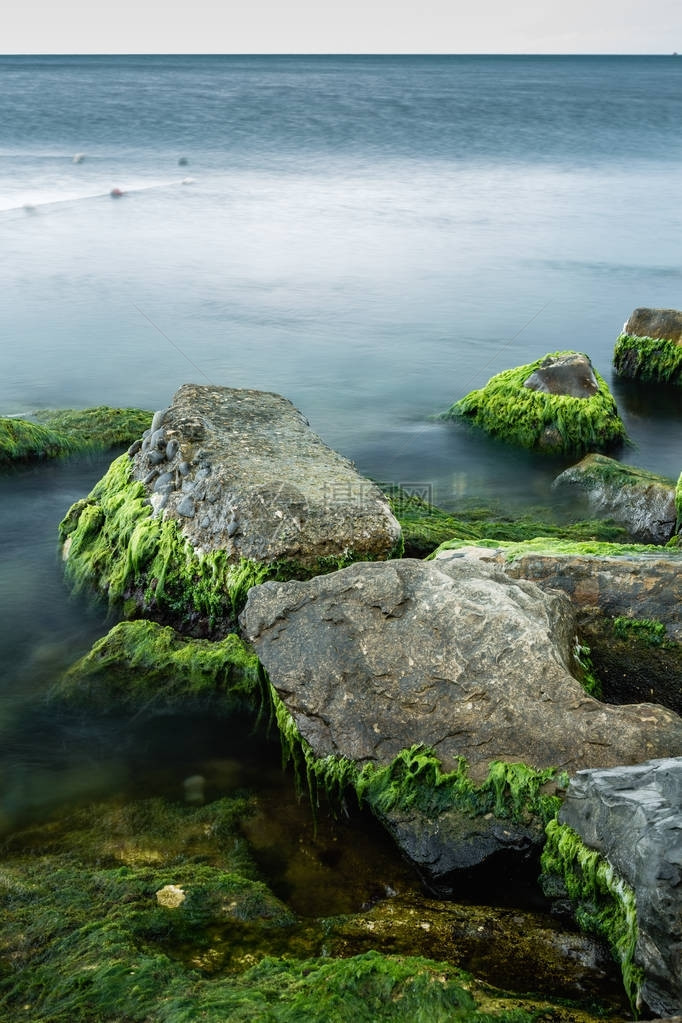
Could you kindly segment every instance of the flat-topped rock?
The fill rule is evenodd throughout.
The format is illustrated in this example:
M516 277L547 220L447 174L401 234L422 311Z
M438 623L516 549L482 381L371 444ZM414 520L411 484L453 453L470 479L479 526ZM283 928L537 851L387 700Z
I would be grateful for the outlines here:
M279 697L315 758L336 757L357 766L391 764L402 751L420 744L434 751L444 771L456 770L460 757L468 761L471 778L484 781L493 761L522 762L534 769L559 768L572 773L584 767L632 763L669 753L682 754L682 720L668 710L653 705L605 706L587 695L576 677L574 617L568 600L561 594L545 593L531 583L511 579L499 568L464 558L424 562L410 560L358 565L305 582L269 583L252 588L240 620L244 635L254 646ZM478 863L503 850L525 850L543 838L530 823L479 817L445 806L431 813L412 800L406 806L379 806L378 815L409 858L432 880Z
M173 519L197 552L224 550L232 562L244 558L257 562L294 561L314 569L319 559L343 557L349 551L358 559L386 558L395 552L400 540L400 528L380 490L357 472L350 461L325 445L290 401L277 394L252 390L186 384L175 393L170 407L156 414L152 430L133 457L133 477L147 485L154 514Z
M558 819L576 832L587 846L600 852L635 891L638 931L635 961L645 972L640 995L650 1009L662 1016L671 1015L682 1006L682 757L655 760L642 764L605 770L580 771L571 782Z
M219 637L232 630L250 586L269 578L304 578L361 560L376 560L402 554L402 533L385 496L346 459L326 446L312 431L302 414L286 399L273 393L188 384L180 388L169 407L155 413L150 428L113 464L88 497L74 504L59 527L66 577L76 592L93 590L126 617L147 617L197 637Z
M622 333L634 336L671 340L677 343L682 343L682 311L671 309L641 307L634 310L624 325Z

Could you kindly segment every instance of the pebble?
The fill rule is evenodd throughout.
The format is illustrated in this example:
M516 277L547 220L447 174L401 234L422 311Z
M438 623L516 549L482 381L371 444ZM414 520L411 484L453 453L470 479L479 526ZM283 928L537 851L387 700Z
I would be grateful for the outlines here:
M156 432L162 425L165 419L166 414L168 411L168 409L163 409L155 412L152 421L150 429L150 433Z
M131 444L128 450L127 454L132 458L137 452L141 450L142 444L142 440L138 439Z
M177 510L178 514L188 518L193 518L196 512L194 499L191 495L187 495L177 504Z
M174 478L172 473L167 472L161 474L156 481L154 488L155 492L169 491L173 489Z
M166 434L162 427L152 433L150 440L150 445L155 448L161 449L166 447Z
M190 465L187 461L183 461L178 464L177 469L181 476L185 476L189 473L190 469Z
M154 467L147 474L144 478L143 481L144 484L149 484L155 479L159 472L158 468Z
M237 519L233 518L229 523L227 529L227 533L228 537L232 537L238 532L239 528L239 524Z
M170 460L175 457L179 449L179 444L177 440L173 439L167 442L166 449L166 458Z
M149 453L148 458L150 465L157 465L165 460L165 456L163 452L156 450L154 450Z

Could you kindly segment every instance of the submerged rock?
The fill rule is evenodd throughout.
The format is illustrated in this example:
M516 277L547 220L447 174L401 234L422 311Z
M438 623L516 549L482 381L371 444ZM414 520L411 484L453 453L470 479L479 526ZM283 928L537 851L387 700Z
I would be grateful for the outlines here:
M545 594L535 585L512 580L499 568L456 558L428 563L407 560L382 564L362 564L304 583L268 583L251 590L241 621L245 635L254 645L293 728L306 744L310 760L327 764L327 775L334 777L331 761L338 761L413 862L436 885L452 871L471 866L507 849L527 851L540 841L539 805L520 803L509 813L504 800L532 781L535 793L561 769L572 773L587 766L609 766L682 751L682 720L662 708L648 705L608 707L587 696L576 677L574 618L568 601L558 594ZM460 771L466 760L471 780L499 793L499 802L478 802ZM426 748L432 759L421 759L414 747ZM481 809L498 806L488 817Z
M60 528L67 577L76 591L95 588L112 604L123 605L126 616L140 613L200 636L228 632L250 586L267 578L302 578L357 561L387 558L402 552L401 529L380 489L358 474L350 462L324 445L289 401L273 393L186 384L177 392L169 409L158 411L139 445L116 461L88 498L73 506Z
M129 444L148 426L152 414L142 410L101 407L80 410L42 411L33 414L30 418L0 418L0 467L16 462L36 461L85 452L102 451Z
M588 454L580 462L561 473L553 482L553 489L560 493L585 498L590 514L612 519L626 527L631 541L644 544L666 544L675 533L677 517L675 496L676 486L674 481L639 468L626 465L600 454Z
M600 853L633 891L636 908L636 928L633 932L634 952L631 969L642 971L637 982L638 999L659 1016L673 1015L682 1004L682 757L653 761L633 766L579 772L571 783L558 819L576 833L587 847Z
M606 382L593 368L587 356L574 352L557 352L529 364L502 372L491 378L484 388L471 392L453 405L442 417L448 419L466 418L492 436L523 447L548 453L581 455L588 451L606 451L617 447L627 440L626 431Z
M674 309L638 308L630 316L616 342L614 353L614 368L619 375L648 381L682 384L682 312Z

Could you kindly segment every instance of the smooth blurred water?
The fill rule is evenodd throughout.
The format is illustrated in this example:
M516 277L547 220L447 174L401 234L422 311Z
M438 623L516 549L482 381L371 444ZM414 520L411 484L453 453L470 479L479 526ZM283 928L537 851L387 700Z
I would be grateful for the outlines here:
M565 463L530 456L431 417L500 370L566 347L585 351L612 385L635 446L624 458L676 478L682 466L679 392L634 387L612 380L611 351L624 321L636 305L682 307L680 171L682 167L682 61L661 57L191 57L0 57L0 414L103 404L163 408L179 384L189 381L278 390L300 407L321 437L377 480L429 487L434 500L450 509L468 497L516 505L547 502L549 482ZM107 458L17 471L0 479L0 651L6 691L30 696L44 676L87 645L93 623L67 602L54 554L59 517L102 475Z

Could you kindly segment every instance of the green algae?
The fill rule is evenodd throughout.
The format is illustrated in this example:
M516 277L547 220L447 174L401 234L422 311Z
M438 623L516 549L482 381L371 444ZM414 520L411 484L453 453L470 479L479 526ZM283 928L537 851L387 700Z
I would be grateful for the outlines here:
M506 561L511 562L527 554L548 555L569 555L576 556L589 555L605 557L624 557L635 554L660 554L663 548L658 545L615 543L597 540L577 540L540 536L522 542L482 539L473 544L469 541L457 539L443 543L426 560L434 559L440 551L455 550L467 546L474 546L502 551Z
M591 655L591 649L588 645L582 644L576 640L576 644L574 650L575 659L578 665L578 679L586 692L595 699L600 700L603 698L603 685L595 670Z
M0 422L0 466L6 466L18 462L31 461L51 458L72 453L73 449L68 440L50 428L23 419L3 418Z
M676 517L676 524L675 529L677 534L682 534L682 474L681 472L676 485L675 495Z
M357 764L345 757L330 755L318 758L300 733L293 718L271 685L270 697L282 744L283 764L293 762L298 786L307 788L313 809L319 801L319 793L323 793L331 802L342 802L345 791L354 790L359 802L382 814L394 809L407 810L414 808L427 815L436 816L450 810L456 810L472 817L493 813L497 817L518 822L534 817L545 823L555 815L561 804L561 798L548 790L567 786L568 776L554 767L538 770L522 763L490 762L488 777L479 785L470 778L466 758L458 758L456 770L445 772L435 752L420 743L402 751L387 765Z
M404 539L405 557L424 558L445 542L454 539L469 541L474 544L484 539L518 542L532 539L539 536L581 541L621 542L627 540L627 533L624 528L609 520L583 520L575 522L554 522L552 509L544 508L518 516L512 516L501 508L493 505L459 508L456 515L450 514L427 502L417 495L410 494L399 487L386 487L385 491L394 514L400 523Z
M639 993L643 979L642 969L634 963L638 934L635 894L632 889L616 872L610 863L595 850L589 849L571 828L552 819L546 826L547 841L544 848L541 861L543 883L550 889L555 878L561 880L575 908L576 919L582 929L607 939L615 959L620 965L625 989L635 1016Z
M503 371L490 379L484 388L473 391L455 403L441 417L445 419L466 419L492 436L531 450L580 456L588 451L606 451L626 443L628 438L614 400L603 377L595 370L599 390L594 396L586 398L549 394L524 387L524 381L543 364L546 358L574 354L562 350L526 365Z
M165 712L175 709L211 708L225 715L235 710L258 709L262 703L264 678L258 659L250 647L232 632L220 641L182 638L171 627L144 620L120 622L94 644L91 650L68 669L53 688L51 697L61 702L100 712L140 711Z
M191 635L223 635L231 630L244 606L249 589L269 579L282 581L294 578L304 579L348 566L357 558L351 550L337 556L321 557L310 567L293 560L259 563L243 558L233 563L223 549L197 554L189 541L183 537L176 520L154 516L143 483L132 478L132 464L127 453L114 460L88 497L73 504L59 526L66 578L75 595L94 592L113 612L130 617L158 618ZM392 555L402 554L402 537Z
M613 619L613 632L618 639L625 640L633 638L650 647L658 647L666 643L666 625L658 620L650 619L636 619L623 616L619 616Z
M100 407L81 410L42 411L34 413L30 420L21 418L0 418L0 467L19 462L34 461L88 452L103 451L130 444L151 424L152 413L143 410Z
M620 376L639 379L643 381L661 382L682 385L682 346L673 340L631 335L624 333L618 337L615 345L613 363L615 370Z
M574 1021L586 1015L557 1003L513 996L481 983L454 965L407 953L383 954L375 950L340 957L327 949L343 936L354 915L301 922L261 881L239 832L241 819L253 810L248 796L225 798L198 808L149 800L88 806L12 836L4 845L0 887L3 927L0 933L0 1016L9 1019L31 1019L32 1023L184 1023L199 1019L215 1023L229 1021L411 1021L466 1020L475 1023L530 1023L534 1020ZM399 942L381 941L387 948L409 945L409 928Z

